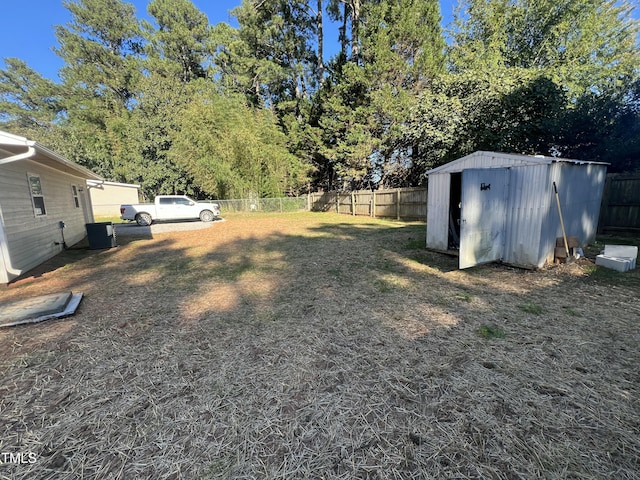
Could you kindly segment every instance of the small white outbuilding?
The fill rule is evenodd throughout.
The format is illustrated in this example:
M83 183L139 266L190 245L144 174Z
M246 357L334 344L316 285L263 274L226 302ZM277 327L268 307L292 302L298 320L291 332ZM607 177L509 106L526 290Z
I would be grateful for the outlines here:
M140 184L131 184L106 181L87 180L87 184L93 208L93 213L95 217L115 217L120 215L120 205L141 203L139 190Z
M539 268L553 261L557 237L562 236L561 222L554 189L555 182L567 236L577 236L582 247L593 240L597 230L599 212L606 175L606 163L547 157L478 151L427 172L428 176L428 199L426 244L429 249L459 254L459 269L494 261L530 268Z

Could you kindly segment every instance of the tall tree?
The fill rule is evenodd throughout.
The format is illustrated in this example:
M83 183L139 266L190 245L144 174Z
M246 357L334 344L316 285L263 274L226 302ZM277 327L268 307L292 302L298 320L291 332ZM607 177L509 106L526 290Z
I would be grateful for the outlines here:
M139 58L142 46L139 26L133 5L117 0L67 0L62 4L72 13L72 20L66 25L56 27L55 31L60 47L55 51L65 62L60 74L66 88L74 92L72 103L83 105L85 98L90 102L95 99L99 99L102 106L114 112L123 107L127 109L140 73Z
M32 137L27 133L50 129L63 109L61 101L63 90L60 85L43 77L31 68L22 60L15 58L6 58L5 60L6 69L0 71L0 120L5 124L7 129Z
M182 119L180 135L175 139L170 150L170 157L176 164L181 165L190 173L206 195L222 198L246 198L250 196L273 197L296 192L306 181L304 165L288 151L285 137L277 124L277 119L270 110L248 106L242 96L221 95L210 85L200 84L192 93Z
M149 60L147 68L167 76L174 76L185 83L198 78L205 78L207 74L207 67L211 59L213 51L212 34L206 15L196 8L190 0L153 0L148 7L149 14L153 16L157 24L157 29L147 22L144 23L147 38L149 42L148 50Z
M127 147L122 135L132 106L131 101L140 78L140 59L142 41L134 7L119 0L68 0L63 3L72 15L72 20L66 25L57 26L55 30L60 46L55 52L65 61L60 73L63 82L65 119L62 125L64 135L70 138L83 139L77 147L67 153L70 159L89 167L107 178L111 178L114 167Z
M562 154L567 157L602 161L610 163L609 172L640 171L640 80L637 80L626 92L592 92L581 97L573 108L568 111L561 130L562 137L558 147Z
M551 80L532 70L501 67L499 72L466 72L453 75L444 75L434 83L433 88L421 94L419 104L413 109L411 117L404 127L404 133L418 151L411 171L414 182L424 181L424 171L478 150L488 150L527 154L557 154L562 140L561 130L566 117L566 92Z
M233 82L255 106L264 105L273 106L277 104L283 107L283 102L292 102L294 108L314 90L319 80L317 70L320 61L314 44L318 30L319 15L309 0L265 0L259 2L244 0L241 6L233 10L240 26L235 32L225 25L218 29L219 36L217 62L221 68L223 76L232 77Z
M120 178L140 183L145 194L150 197L160 194L188 194L200 196L201 190L187 170L168 155L173 143L180 135L181 123L192 89L191 84L207 77L212 56L212 30L205 15L188 0L153 0L148 6L148 12L156 22L143 22L143 33L146 40L146 55L141 68L143 74L135 95L135 106L124 130L127 141L136 146L121 156L121 162L114 167L114 173Z
M640 23L631 16L633 6L628 0L567 0L560 2L552 0L465 0L457 15L452 35L451 58L455 71L489 69L500 66L539 70L569 92L569 99L574 100L582 94L595 90L605 91L611 87L623 86L635 77L640 59L637 42Z
M418 93L428 87L430 83L444 68L444 42L440 26L440 12L438 1L396 0L359 3L358 54L351 62L340 56L336 59L330 79L332 85L321 92L322 110L318 122L326 133L325 158L334 165L334 169L343 179L343 184L354 186L379 182L386 186L405 182L407 164L406 158L412 150L403 136L402 125L406 122L411 105L416 101ZM328 171L325 167L318 171ZM355 7L350 3L348 8Z
M327 8L330 17L341 24L339 32L339 39L341 46L341 56L345 59L358 63L360 51L360 37L359 33L362 19L361 16L362 4L367 0L329 0Z
M139 183L145 195L150 199L159 194L188 194L199 196L200 190L187 170L180 164L173 161L169 156L169 152L176 138L180 138L180 133L182 118L191 94L190 82L185 84L179 77L168 76L155 72L149 72L142 80L135 98L136 106L124 128L124 135L131 147L120 156L120 162L114 169L115 180Z

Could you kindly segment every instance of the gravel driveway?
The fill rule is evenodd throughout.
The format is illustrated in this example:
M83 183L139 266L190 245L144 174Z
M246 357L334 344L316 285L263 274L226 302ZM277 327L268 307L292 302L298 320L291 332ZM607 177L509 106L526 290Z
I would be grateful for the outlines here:
M116 233L116 236L139 235L144 235L178 231L185 231L206 229L226 220L221 218L211 222L202 222L198 220L191 221L169 222L155 222L150 226L138 226L135 222L119 224L114 224Z

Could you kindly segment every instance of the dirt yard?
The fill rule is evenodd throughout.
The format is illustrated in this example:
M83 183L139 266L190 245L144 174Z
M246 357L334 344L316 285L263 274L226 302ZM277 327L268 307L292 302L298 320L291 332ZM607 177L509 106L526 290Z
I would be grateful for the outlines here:
M596 268L587 260L533 272L494 264L458 272L455 259L424 250L424 226L323 213L236 216L206 229L121 238L120 247L101 251L73 248L24 279L0 290L0 302L61 291L83 292L85 296L75 317L0 330L0 478L15 479L431 479L640 479L640 271L621 274ZM23 464L10 463L8 454L22 454Z

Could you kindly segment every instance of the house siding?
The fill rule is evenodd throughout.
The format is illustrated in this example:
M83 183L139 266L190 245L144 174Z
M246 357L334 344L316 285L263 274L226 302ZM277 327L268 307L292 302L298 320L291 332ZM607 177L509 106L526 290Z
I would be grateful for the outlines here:
M90 202L86 194L85 179L61 172L32 161L26 160L0 166L0 203L2 210L2 227L6 244L3 248L3 255L0 259L4 264L0 266L6 272L4 282L9 281L47 260L62 251L62 234L59 224L60 220L65 223L64 238L67 245L71 246L84 238L86 234L85 223L93 221L90 209ZM38 217L34 214L27 174L40 175L46 210L46 215ZM76 185L84 199L89 211L83 211L82 200L78 209L75 204L72 192L72 185Z

